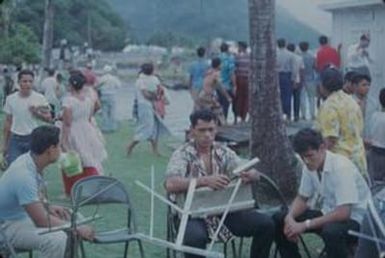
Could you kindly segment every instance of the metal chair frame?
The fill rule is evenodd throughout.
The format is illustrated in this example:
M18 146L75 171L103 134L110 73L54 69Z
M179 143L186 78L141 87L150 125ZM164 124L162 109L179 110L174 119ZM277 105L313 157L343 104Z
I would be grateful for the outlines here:
M167 219L166 223L167 227L167 241L174 242L176 238L177 234L178 227L179 221L178 215L172 211L172 207L168 206L167 211ZM236 248L235 237L227 242L219 241L219 239L216 243L224 244L223 245L223 249L224 257L227 258L228 243L230 243L232 252L232 257L235 258L240 258L242 257L237 254ZM167 248L166 250L167 254L167 258L177 258L177 251Z
M134 211L127 191L123 183L113 177L101 176L92 176L80 180L76 182L71 191L72 207L73 211L71 219L71 225L72 229L76 229L76 217L80 207L94 205L98 206L104 204L121 204L127 206L127 227L111 231L97 232L95 236L95 240L91 243L98 244L125 243L124 253L124 257L127 257L129 244L132 241L136 241L138 244L141 257L144 258L144 252L141 239L136 235L137 229ZM101 185L95 191L91 191L84 195L84 189L87 184L94 183L99 183ZM123 199L105 194L114 189L119 191L124 195ZM80 245L82 257L86 257L82 241L80 241ZM72 243L72 249L74 249L78 240L75 236ZM75 250L72 250L72 257L76 257L77 253Z

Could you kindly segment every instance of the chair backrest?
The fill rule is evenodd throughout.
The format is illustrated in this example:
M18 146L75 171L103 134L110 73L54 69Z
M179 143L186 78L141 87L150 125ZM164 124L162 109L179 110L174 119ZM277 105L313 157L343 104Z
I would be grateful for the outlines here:
M128 194L125 188L124 184L117 179L112 177L102 176L91 176L82 179L75 183L72 189L71 194L72 203L74 207L79 207L87 205L93 205L111 203L119 203L126 204L130 207L130 202Z
M235 187L235 184L231 184L223 189L217 190L213 190L210 188L205 187L196 189L195 191L190 210L191 212L191 217L195 218L222 214L225 210L228 204L231 195ZM251 185L247 184L242 184L236 194L233 202L231 206L229 211L232 212L246 209L255 207L255 202ZM179 207L183 207L184 200L183 199L177 199Z
M277 184L268 176L264 174L260 174L260 179L253 184L253 195L256 201L256 205L259 209L264 210L267 212L271 211L272 213L276 211L276 209L286 208L288 207L287 202L284 196L280 190Z
M74 212L78 212L79 208L83 206L91 205L116 204L121 204L126 206L127 210L127 224L129 228L136 230L135 218L132 206L129 197L128 193L123 183L117 179L112 177L102 176L91 176L82 179L75 183L71 191L72 208Z

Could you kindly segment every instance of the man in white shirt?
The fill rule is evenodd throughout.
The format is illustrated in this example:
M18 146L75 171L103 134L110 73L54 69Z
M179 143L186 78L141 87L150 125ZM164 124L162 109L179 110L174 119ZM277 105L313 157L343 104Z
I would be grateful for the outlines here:
M117 89L121 88L121 82L117 77L112 74L112 66L106 65L103 70L105 74L98 81L98 88L100 93L100 97L102 113L102 119L101 130L104 132L112 132L117 129L116 108L116 95Z
M4 111L6 114L3 133L3 144L2 149L3 155L6 159L8 164L9 165L20 155L29 151L30 134L38 125L38 119L47 122L51 121L51 117L49 105L44 96L32 90L32 87L34 79L34 75L32 71L28 70L22 70L18 75L18 81L20 86L20 90L8 96L4 107Z
M52 118L56 117L55 116L55 112L59 111L54 108L57 107L59 103L58 92L59 94L59 85L55 76L55 70L53 69L47 69L48 77L43 80L41 84L41 90L44 94L45 97L50 105Z
M333 153L327 150L321 134L317 131L307 128L298 132L293 140L294 149L301 157L304 163L301 181L297 196L290 207L291 210L278 213L273 216L276 226L276 239L277 247L282 257L299 258L300 256L296 242L302 233L311 232L319 234L324 241L326 252L328 258L348 258L348 246L351 239L348 235L348 230L359 231L361 223L365 213L370 194L367 184L355 165L348 159L341 155ZM312 202L311 206L308 201Z
M277 68L279 79L280 94L283 112L288 120L292 119L291 118L291 102L293 87L295 80L295 56L290 52L286 48L286 43L285 39L278 39L277 42Z
M37 250L41 252L41 258L63 258L66 252L67 235L62 231L54 232L46 234L39 234L39 232L44 231L51 227L61 226L66 223L70 218L70 214L68 210L60 206L53 205L49 205L46 193L46 184L43 177L44 169L49 165L57 161L60 155L60 148L59 141L60 129L53 126L40 126L32 131L31 136L30 152L21 155L5 172L0 179L0 220L3 221L4 233L11 245L18 249ZM79 226L76 231L83 239L92 240L94 237L94 232L92 228L88 226Z
M347 66L348 70L352 70L365 75L371 76L370 71L370 66L373 61L371 56L369 52L370 38L369 34L363 34L360 38L359 42L350 46L349 46L348 50L347 59Z
M293 92L293 103L294 117L294 121L299 121L299 115L301 103L300 102L301 98L301 94L303 83L303 77L304 67L305 69L303 58L295 52L296 48L295 44L291 43L287 45L287 50L294 54L295 59L294 66L294 81L292 90Z

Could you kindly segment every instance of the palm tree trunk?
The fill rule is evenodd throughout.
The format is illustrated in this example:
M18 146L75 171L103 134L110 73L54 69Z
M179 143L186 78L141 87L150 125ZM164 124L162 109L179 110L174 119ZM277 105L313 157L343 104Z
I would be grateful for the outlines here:
M295 156L286 132L286 126L283 120L278 84L278 80L276 68L276 50L275 27L275 0L249 0L249 16L250 36L251 58L251 69L249 93L250 110L252 130L251 131L250 152L253 157L258 156L261 160L260 169L274 179L278 184L287 197L293 197L297 189L296 161Z

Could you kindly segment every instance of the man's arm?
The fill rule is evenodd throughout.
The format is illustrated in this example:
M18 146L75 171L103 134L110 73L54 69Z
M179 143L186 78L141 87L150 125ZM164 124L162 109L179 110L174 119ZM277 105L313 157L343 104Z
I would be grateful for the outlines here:
M49 227L60 226L66 223L67 222L63 220L58 217L48 213L44 207L43 203L39 202L33 202L35 203L28 204L24 206L25 209L29 216L38 228L39 227Z
M43 203L39 202L35 202L30 204L24 205L24 208L36 226L37 227L46 228L64 225L64 224L68 222L58 217L58 214L60 214L63 212L58 212L59 208L57 206L49 212L44 207ZM91 226L84 225L77 227L76 232L84 239L92 241L94 238L95 233Z
M33 106L30 106L29 110L33 115L34 116L39 119L45 122L51 122L52 118L51 114L49 110L49 106L46 107L48 107L47 110L43 110L42 108Z
M198 188L203 187L209 187L215 190L222 189L228 185L230 181L228 177L224 175L219 175L215 176L204 176L197 178L197 183L196 187ZM186 178L179 176L172 176L168 178L167 178L165 182L165 187L167 192L170 193L182 193L187 191L191 180L190 178Z
M5 120L3 130L3 144L2 149L4 155L8 150L9 140L11 132L12 120L12 115L8 114L7 113Z
M351 210L351 205L347 204L345 205L337 206L335 210L320 217L319 217L312 219L308 229L316 229L320 228L324 225L333 222L339 222L348 220L350 218Z
M289 211L286 217L289 218L294 219L300 215L308 209L307 202L308 198L304 197L300 195L297 195L297 196L293 202Z

